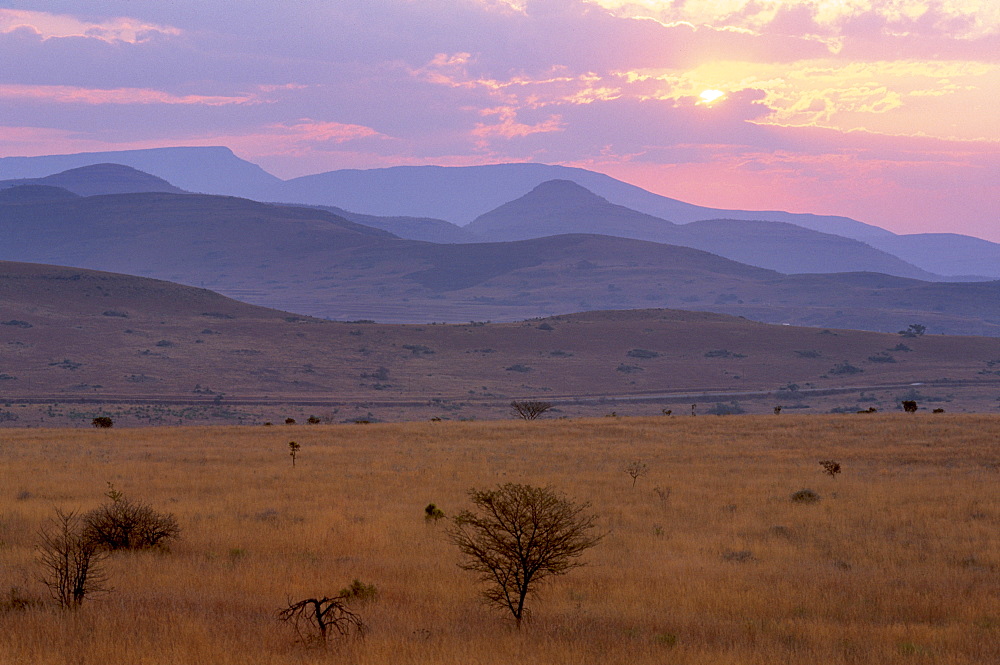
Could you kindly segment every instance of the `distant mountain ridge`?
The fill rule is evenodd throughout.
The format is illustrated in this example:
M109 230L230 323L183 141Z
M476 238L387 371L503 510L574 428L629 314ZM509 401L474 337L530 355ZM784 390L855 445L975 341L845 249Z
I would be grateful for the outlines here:
M43 177L0 181L0 190L29 186L44 186L61 188L79 196L149 192L184 193L184 191L161 178L125 165L110 163L100 163L70 169Z
M933 332L1000 336L1000 282L935 283L871 273L784 275L691 248L603 235L571 234L499 243L444 244L407 240L319 209L262 203L240 198L195 194L141 193L91 196L57 202L0 205L0 260L27 261L147 276L210 289L245 302L308 315L341 320L371 319L386 322L517 320L589 310L661 307L719 312L766 322L895 332L917 321Z
M166 180L186 191L232 195L261 200L335 207L352 215L369 216L368 222L402 236L441 242L469 242L468 234L451 229L446 223L464 224L526 194L542 182L555 179L572 180L611 203L681 225L702 220L734 220L782 222L825 233L861 240L931 273L973 279L1000 279L1000 244L957 234L926 234L900 235L844 217L761 211L744 211L706 208L663 197L599 173L576 168L538 164L501 164L472 167L406 166L364 170L347 169L282 181L254 164L240 159L226 147L180 147L67 155L0 158L0 178L33 178L88 164L114 162L131 166Z
M730 220L707 220L680 225L612 203L572 181L555 180L540 184L527 194L479 217L464 228L489 241L511 241L568 233L596 233L696 248L740 262L786 273L876 272L931 281L942 281L942 277L921 269L860 241L831 234L827 234L782 222Z

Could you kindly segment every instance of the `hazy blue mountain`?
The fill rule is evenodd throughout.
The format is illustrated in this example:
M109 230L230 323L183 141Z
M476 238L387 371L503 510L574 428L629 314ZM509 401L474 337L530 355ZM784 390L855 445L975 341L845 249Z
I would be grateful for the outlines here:
M104 163L122 164L161 178L185 191L239 196L260 200L276 199L274 188L283 182L256 165L236 157L228 147L174 147L139 150L86 153L30 157L12 157L0 158L0 179L38 178L83 166Z
M443 220L428 218L403 216L399 217L384 217L351 212L335 206L313 206L332 213L356 223L387 231L401 238L439 243L462 243L479 242L480 238L467 229Z
M1000 279L1000 244L977 238L958 234L938 233L892 235L870 240L870 244L905 260L940 274L960 276L983 276L993 279Z
M1000 282L935 283L873 273L785 275L687 247L595 234L569 234L509 242L443 244L404 239L318 209L259 203L234 197L142 192L0 206L0 259L104 270L157 278L211 289L238 300L293 312L343 320L368 319L397 322L513 320L591 310L667 307L733 314L759 321L896 332L916 322L933 332L1000 336Z
M813 230L863 241L932 273L950 276L999 276L996 244L957 234L898 236L878 227L844 217L765 211L726 210L702 207L655 194L610 177L583 169L539 164L502 164L472 167L408 166L366 170L340 170L283 181L253 164L239 158L225 147L181 147L68 155L0 158L0 178L37 178L89 164L112 162L131 166L188 191L234 195L258 200L331 206L353 211L350 215L435 220L463 224L520 197L543 182L556 179L571 180L616 205L681 225L699 220L737 220L782 222ZM463 239L442 225L410 223L391 229L393 233L450 242Z
M36 185L57 187L81 196L151 192L184 193L181 189L163 179L124 165L108 163L102 163L75 168L51 175L37 178L0 181L0 190L23 186Z
M336 205L355 211L384 216L413 215L443 219L462 225L495 208L524 194L543 182L560 179L573 181L613 203L677 223L718 218L781 221L821 231L860 239L888 235L889 231L844 217L789 213L777 211L762 212L716 209L697 206L649 192L602 174L578 168L538 164L499 164L470 167L404 166L365 170L341 170L297 178L285 182L281 190L283 200L302 203Z
M874 272L926 280L937 280L941 278L860 241L780 222L732 220L707 220L680 225L612 203L572 181L555 180L540 184L527 194L479 217L465 228L490 241L510 241L569 233L593 233L638 239L696 248L743 263L786 273Z
M79 198L77 194L63 188L49 185L17 185L9 187L3 187L4 183L0 182L0 204L28 204L64 201Z

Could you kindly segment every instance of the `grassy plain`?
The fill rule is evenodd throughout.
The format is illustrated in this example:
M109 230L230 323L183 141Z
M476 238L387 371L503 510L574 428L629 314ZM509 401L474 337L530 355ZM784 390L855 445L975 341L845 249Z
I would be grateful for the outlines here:
M875 415L678 417L310 426L112 429L7 429L0 446L0 663L16 665L375 663L669 663L699 665L993 663L1000 657L1000 416L880 413ZM478 601L475 580L457 568L457 550L444 539L445 523L427 524L422 516L429 501L451 515L467 505L465 491L511 481L551 485L576 499L590 501L606 538L584 557L588 565L543 587L531 602L532 618L521 631ZM117 554L107 564L112 590L88 600L78 612L62 612L46 605L12 610L6 597L13 586L22 595L44 597L33 558L37 533L56 508L87 510L101 503L108 484L175 515L184 530L169 552ZM355 578L379 588L376 600L355 606L371 628L367 637L320 649L305 645L275 615L289 600L335 593ZM634 487L623 466L635 459L650 467ZM795 504L789 496L806 487L822 495L818 504ZM823 474L821 459L839 460L844 472L834 479ZM302 445L293 469L287 448L292 439Z

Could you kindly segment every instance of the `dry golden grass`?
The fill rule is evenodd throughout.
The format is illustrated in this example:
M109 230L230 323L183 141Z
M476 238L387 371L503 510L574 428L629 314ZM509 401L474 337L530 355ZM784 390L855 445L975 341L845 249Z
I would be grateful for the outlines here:
M5 430L0 452L0 606L12 586L41 598L33 552L38 530L57 508L87 510L101 503L108 481L130 496L177 515L184 537L168 551L114 555L107 566L114 590L90 599L75 613L44 607L0 611L0 662L12 665L339 663L657 663L700 664L900 663L979 664L1000 662L1000 418L993 415L881 415L692 417L246 428L174 428L123 430ZM479 603L473 578L457 568L457 550L444 539L444 524L425 524L423 508L431 501L451 515L466 505L465 490L509 481L548 484L592 505L606 538L585 556L588 565L544 587L530 605L534 615L522 631ZM378 599L357 607L371 628L367 638L320 649L300 644L291 628L277 621L275 612L290 600L335 593L356 578L379 587ZM793 504L789 495L803 487L817 491L823 499L814 505ZM642 459L651 469L634 487L623 465ZM820 459L836 459L845 469L836 479L823 475ZM287 451L290 439L302 444L294 469Z

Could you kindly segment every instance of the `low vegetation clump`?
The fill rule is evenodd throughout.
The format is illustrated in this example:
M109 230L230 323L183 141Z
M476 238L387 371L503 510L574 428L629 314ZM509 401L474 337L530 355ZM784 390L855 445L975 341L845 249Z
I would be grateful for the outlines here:
M808 504L816 503L820 501L820 495L811 489L802 489L795 492L791 495L791 500L793 503Z
M99 549L108 551L125 550L139 550L163 547L169 542L178 538L180 534L180 528L173 514L158 512L147 504L130 499L110 485L106 495L109 500L99 507L84 514L81 519L81 533L84 540Z

